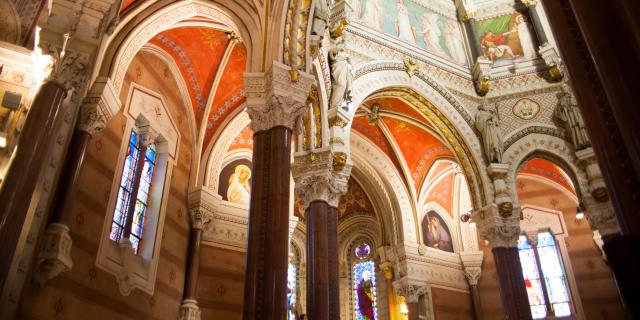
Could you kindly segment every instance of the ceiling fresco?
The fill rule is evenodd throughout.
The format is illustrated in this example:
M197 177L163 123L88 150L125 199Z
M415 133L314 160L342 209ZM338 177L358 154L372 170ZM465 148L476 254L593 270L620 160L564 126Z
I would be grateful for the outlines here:
M217 70L229 40L225 32L204 27L182 27L165 31L160 33L149 42L163 49L173 57L187 85L194 110L196 121L199 124L206 106L207 99Z
M450 171L432 187L426 198L426 203L431 202L436 202L446 210L449 215L452 215L453 207L453 193L454 171Z
M540 176L544 178L548 179L558 184L567 190L574 194L575 194L575 190L572 182L561 168L554 164L549 161L542 159L538 158L534 158L526 162L520 166L518 173L521 174L530 174Z
M234 140L228 150L228 152L231 151L241 149L246 149L253 150L253 132L248 124L238 135Z

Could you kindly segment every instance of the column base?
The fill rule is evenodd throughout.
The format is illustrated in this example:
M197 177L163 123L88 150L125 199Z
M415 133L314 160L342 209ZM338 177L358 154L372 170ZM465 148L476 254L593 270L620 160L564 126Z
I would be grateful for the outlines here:
M615 235L613 236L607 236L603 237L604 243L603 248L605 252L610 266L614 274L617 285L626 307L630 312L634 319L640 319L640 306L637 302L636 294L640 291L640 279L636 273L640 268L640 239L636 237L630 236Z
M201 312L197 304L197 301L193 299L184 299L179 312L178 320L201 320Z
M42 285L47 281L58 276L60 273L71 270L73 265L70 253L72 245L72 240L69 234L69 229L66 225L59 223L52 223L46 226L40 252L38 255L38 264L35 271L34 279L37 284Z

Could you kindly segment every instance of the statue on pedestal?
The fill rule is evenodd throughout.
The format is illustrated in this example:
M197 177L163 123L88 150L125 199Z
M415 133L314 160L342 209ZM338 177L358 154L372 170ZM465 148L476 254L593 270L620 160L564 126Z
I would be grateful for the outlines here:
M490 110L484 101L478 108L475 119L475 127L481 134L485 154L489 163L501 163L503 152L503 143L502 136L499 129L499 118L497 110Z

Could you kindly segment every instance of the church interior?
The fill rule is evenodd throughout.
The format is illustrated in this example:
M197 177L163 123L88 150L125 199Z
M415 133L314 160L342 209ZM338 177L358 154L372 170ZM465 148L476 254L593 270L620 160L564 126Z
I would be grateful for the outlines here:
M632 1L563 0L0 0L0 320L214 319L345 320L640 319L640 145L638 101L640 97L640 7Z

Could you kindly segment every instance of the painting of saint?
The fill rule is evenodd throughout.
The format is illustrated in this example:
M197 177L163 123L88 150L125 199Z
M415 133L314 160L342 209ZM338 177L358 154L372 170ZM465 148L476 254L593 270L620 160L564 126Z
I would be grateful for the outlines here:
M509 59L526 58L528 59L536 57L535 43L526 16L519 12L515 12L511 14L476 22L476 31L480 41L484 56L489 59L492 63L500 60Z
M415 45L416 43L415 29L411 26L410 21L409 12L407 7L403 0L397 0L397 14L396 29L399 39L409 43Z
M227 164L221 172L219 180L219 185L218 192L223 198L223 200L242 205L247 206L249 205L251 189L251 162L246 159L239 159Z
M454 252L450 231L442 219L437 213L430 211L424 216L422 221L423 239L424 244L429 247L449 252Z
M451 19L447 19L444 25L444 34L446 46L449 52L452 59L456 62L462 64L466 64L466 60L465 47L462 39L462 35L461 30L459 24L455 21Z
M361 320L375 320L374 305L375 298L374 293L375 288L373 283L371 279L371 272L368 270L364 270L362 273L362 280L358 284L356 290L357 294L357 298L358 310L362 316Z
M446 56L440 42L441 37L443 36L439 21L440 16L435 13L424 13L421 18L421 24L422 29L419 33L423 35L424 40L426 49L431 52L438 55L442 56Z

